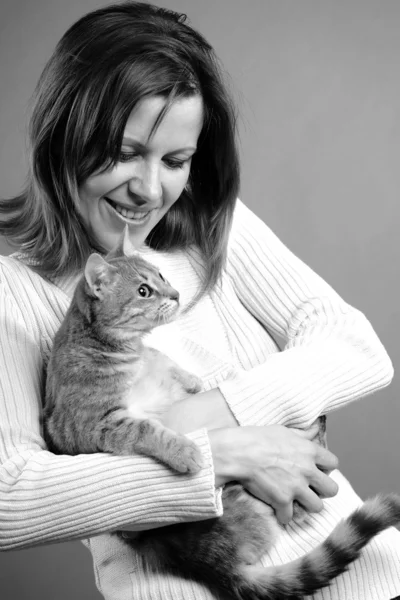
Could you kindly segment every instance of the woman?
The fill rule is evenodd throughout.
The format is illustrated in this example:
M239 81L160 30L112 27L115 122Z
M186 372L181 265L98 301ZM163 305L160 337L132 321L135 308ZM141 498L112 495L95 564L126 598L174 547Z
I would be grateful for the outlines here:
M176 522L206 519L221 514L220 485L239 479L249 491L271 505L286 528L264 564L287 562L308 551L327 536L337 522L361 502L338 470L336 456L314 443L316 417L388 384L393 376L390 359L364 316L344 302L327 284L291 254L263 223L237 199L239 172L235 140L235 117L212 50L203 37L185 24L183 16L145 4L130 2L92 12L72 26L59 43L40 80L31 125L31 168L28 185L23 195L1 204L1 234L22 247L20 253L0 260L0 304L2 368L0 375L1 549L9 549L70 539L83 539L93 554L97 585L106 599L211 599L208 589L179 578L146 575L138 556L108 532L118 529L140 530ZM173 325L156 330L149 342L201 376L206 391L186 400L168 414L168 425L191 436L203 450L207 464L197 476L177 475L145 456L115 457L104 455L55 456L48 452L42 439L40 421L45 364L85 260L93 249L104 253L112 248L127 223L132 242L179 290L185 312ZM388 531L375 540L351 569L317 598L392 598L400 593L398 532ZM291 522L294 499L300 502L311 515L302 527ZM274 337L284 339L284 352L280 352Z

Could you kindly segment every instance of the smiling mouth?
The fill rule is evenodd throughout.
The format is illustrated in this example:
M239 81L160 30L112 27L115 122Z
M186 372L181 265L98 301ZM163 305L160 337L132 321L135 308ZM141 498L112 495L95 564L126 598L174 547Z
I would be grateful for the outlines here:
M112 207L115 212L125 220L132 223L140 224L144 222L147 218L151 211L145 211L147 212L139 211L134 211L123 207L106 197L104 197L107 203Z

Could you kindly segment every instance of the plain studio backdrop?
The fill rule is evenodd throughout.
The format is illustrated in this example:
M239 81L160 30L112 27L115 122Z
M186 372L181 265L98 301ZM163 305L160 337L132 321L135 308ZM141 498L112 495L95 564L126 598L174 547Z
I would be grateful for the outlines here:
M157 4L189 14L191 23L211 41L229 74L229 81L240 110L240 143L243 172L241 198L272 227L285 243L335 288L350 303L362 310L370 319L397 367L400 361L399 336L399 285L400 95L400 3L393 0L162 0ZM97 0L2 0L0 11L0 196L16 195L22 188L26 171L25 133L30 97L42 69L61 35L80 16L107 3ZM362 498L389 489L400 493L400 465L398 459L398 443L400 379L397 375L390 388L330 415L328 422L329 445L340 458L340 467ZM90 555L78 541L0 554L0 600L41 600L100 599L94 583ZM4 240L0 240L0 254L11 252Z

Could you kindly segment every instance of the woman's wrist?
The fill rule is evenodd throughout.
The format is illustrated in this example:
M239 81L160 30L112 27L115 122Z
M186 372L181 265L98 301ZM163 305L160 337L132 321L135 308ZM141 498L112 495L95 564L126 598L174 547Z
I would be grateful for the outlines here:
M174 404L168 411L163 419L164 425L177 432L185 434L203 428L209 430L223 428L238 427L238 424L224 397L218 388L189 396L185 399Z
M204 405L204 407L207 412L208 430L226 428L234 428L238 427L238 423L219 388L215 388L203 393L198 394L200 400Z
M174 404L168 411L163 419L164 425L177 432L187 434L203 429L207 430L214 468L215 487L219 487L234 479L237 472L237 466L232 459L234 453L232 450L235 445L235 440L230 433L238 428L238 424L219 388L210 390L192 395L181 401Z
M208 434L214 468L215 487L220 487L233 480L240 480L241 476L239 462L233 458L234 453L232 451L233 443L232 432L232 428L220 428L208 430Z

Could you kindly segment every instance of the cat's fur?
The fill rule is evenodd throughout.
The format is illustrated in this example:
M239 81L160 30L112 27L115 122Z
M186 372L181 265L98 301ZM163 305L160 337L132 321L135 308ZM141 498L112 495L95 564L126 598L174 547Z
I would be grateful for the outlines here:
M119 247L104 260L98 255L92 255L78 284L70 307L55 340L47 375L45 417L45 437L51 450L68 454L87 453L102 451L118 454L142 453L154 457L178 471L194 473L202 467L202 456L196 445L187 438L164 427L161 422L163 413L172 403L200 390L200 382L161 353L142 344L142 336L156 326L173 318L178 307L178 293L166 282L155 268L138 255L128 257L125 237ZM304 557L283 566L264 568L256 564L272 545L280 529L272 509L246 492L240 484L226 485L223 491L224 515L219 518L164 527L137 534L131 539L124 535L125 542L142 553L149 568L173 572L204 583L220 597L242 600L295 600L321 589L357 558L363 546L380 531L400 521L400 498L395 495L382 496L366 502L363 507L337 526L325 542Z
M99 254L92 254L87 261L84 277L79 281L67 314L56 336L47 371L46 400L44 415L46 442L52 450L69 454L103 452L122 454L140 453L155 457L179 472L196 472L202 467L202 453L191 440L163 426L159 418L174 402L200 390L201 384L197 377L185 371L162 353L143 344L142 337L149 330L171 319L178 308L179 294L163 279L158 270L138 255L131 259L108 256L108 263Z

